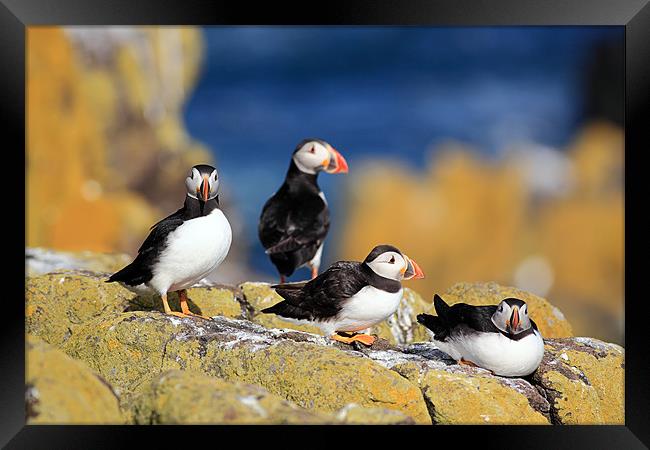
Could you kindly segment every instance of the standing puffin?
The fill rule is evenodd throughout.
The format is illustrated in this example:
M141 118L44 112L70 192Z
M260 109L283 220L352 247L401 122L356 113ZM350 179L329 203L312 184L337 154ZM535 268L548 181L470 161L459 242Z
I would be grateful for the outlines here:
M411 260L398 249L390 245L379 245L373 249L363 262L341 261L335 263L324 272L309 282L281 284L272 286L285 300L261 311L265 313L273 313L287 320L312 323L322 329L325 334L335 340L346 343L357 341L369 346L376 340L374 336L354 333L368 328L386 319L396 311L402 297L401 279L423 278L424 274L415 261ZM352 336L342 336L338 332L352 333Z
M461 364L476 366L490 370L493 374L512 377L529 375L537 369L541 362L544 352L544 345L542 337L534 321L528 317L527 305L524 301L514 298L506 298L497 305L477 306L459 303L449 307L437 293L434 297L434 304L437 315L419 314L416 320L432 332L435 345Z
M107 282L118 282L137 293L145 292L150 289L161 295L165 313L181 317L194 316L203 317L190 312L187 303L187 289L216 269L224 260L230 248L232 237L230 224L219 207L219 180L216 168L202 164L193 167L185 181L187 193L183 207L154 225L149 235L139 249L138 254L133 262L111 276ZM167 293L178 291L182 313L171 311L167 298Z
M299 143L294 151L284 182L278 191L265 203L261 215L258 230L259 238L268 255L280 274L281 283L298 268L307 265L311 268L312 279L317 276L321 258L323 243L329 228L329 212L325 197L317 183L318 172L323 171L333 174L348 172L348 165L343 156L328 143L319 139L306 139Z

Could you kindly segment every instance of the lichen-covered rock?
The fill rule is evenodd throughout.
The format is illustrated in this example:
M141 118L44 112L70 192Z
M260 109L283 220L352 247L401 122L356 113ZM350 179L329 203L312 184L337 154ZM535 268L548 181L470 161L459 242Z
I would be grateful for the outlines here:
M388 370L357 352L337 349L328 339L295 331L269 330L248 321L216 317L212 320L182 319L153 313L133 312L107 316L86 324L66 342L65 349L68 354L84 361L101 374L122 393L130 394L141 384L162 371L171 369L194 370L231 381L239 381L258 385L304 408L333 413L349 403L398 410L411 417L418 423L431 423L420 389L393 371Z
M75 327L103 314L124 311L129 305L129 301L133 298L134 294L115 283L104 283L107 277L103 274L80 271L61 271L33 277L27 277L26 282L26 331L39 337L46 342L60 347L74 332Z
M533 375L534 380L548 395L551 406L551 414L555 422L565 424L624 424L624 351L620 346L600 341L596 339L579 337L571 339L546 340L545 353L541 366Z
M274 314L266 314L259 312L263 309L271 306L283 300L271 287L270 283L254 282L246 282L239 286L243 293L247 303L249 306L250 320L265 327L270 328L290 329L317 334L323 334L318 327L308 324L300 324L284 320Z
M571 326L561 311L546 300L531 293L512 287L502 286L493 282L487 283L458 283L449 288L446 293L441 295L448 304L463 302L474 305L493 305L508 297L519 298L527 303L530 317L536 322L544 338L560 338L574 336ZM431 306L432 314L436 313Z
M570 333L570 326L548 302L525 292L492 284L458 284L444 298L451 303L495 304L504 296L517 296L529 302L532 315L546 336L546 353L539 369L526 379L498 377L483 369L460 366L429 342L411 343L416 340L429 341L425 329L415 322L415 315L428 307L428 302L407 288L400 310L386 322L370 331L384 337L371 346L341 344L321 335L316 327L298 326L258 311L281 300L266 283L244 283L240 288L225 286L205 286L189 289L191 311L214 317L210 320L163 315L160 297L138 296L114 283L105 283L106 274L70 270L27 278L26 301L26 328L88 366L78 365L92 375L83 379L86 385L92 379L110 392L113 406L102 410L115 412L117 403L130 415L130 423L415 423L466 424L487 423L542 424L624 423L623 404L623 348L588 338L547 339L554 333ZM88 396L65 398L76 375L58 384L56 378L68 375L57 368L53 380L46 379L56 392L44 397L36 382L28 386L28 411L43 422L75 422L77 416L61 413L84 403ZM170 306L180 310L177 295L170 295ZM113 420L86 414L89 421ZM230 404L230 408L216 406Z
M151 383L147 383L135 397L132 404L133 421L137 424L304 424L335 423L334 418L328 415L319 415L299 407L273 394L258 386L236 382L231 382L192 371L171 370L160 374L153 379Z
M92 319L105 314L128 311L164 311L161 297L153 294L137 295L117 283L106 283L109 274L78 270L65 270L26 278L26 330L51 344L60 346L74 333L77 327ZM242 293L235 287L221 285L217 286L197 287L188 289L188 303L190 311L210 317L217 315L238 318L244 317L245 309L242 305ZM176 311L180 311L180 305L177 293L170 293L168 297L170 307Z
M59 350L29 335L26 347L27 354L26 381L26 400L27 420L29 424L118 424L125 423L118 405L118 399L106 382L81 363L72 359Z
M297 342L283 340L265 348L254 351L238 345L230 348L221 345L208 347L206 356L212 364L208 363L206 370L215 375L229 379L238 379L263 386L269 390L306 408L332 412L352 402L365 406L376 406L398 410L410 416L418 423L431 423L421 393L417 387L394 372L387 370L370 360L347 352L309 342Z
M431 344L416 344L405 347L402 351L389 350L368 352L368 356L419 385L422 390L434 423L441 424L549 424L549 405L543 396L528 382L522 379L493 376L488 370L457 365Z

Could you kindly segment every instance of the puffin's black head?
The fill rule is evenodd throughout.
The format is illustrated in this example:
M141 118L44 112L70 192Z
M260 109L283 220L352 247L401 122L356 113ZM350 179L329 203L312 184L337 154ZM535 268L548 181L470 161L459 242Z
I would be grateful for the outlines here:
M192 167L185 181L187 190L187 195L200 201L205 202L216 197L218 195L219 185L219 180L217 170L212 166L204 164L200 164Z
M292 157L293 161L300 171L310 174L315 174L320 171L324 171L328 173L347 173L348 169L347 163L343 156L328 143L323 140L314 138L315 139L306 139L300 142L294 151Z
M377 274L383 277L400 281L404 279L423 278L424 274L416 262L408 257L395 247L391 245L378 245L369 253L364 262L367 266Z
M501 301L491 319L495 326L506 333L513 334L517 334L527 330L532 326L528 316L527 305L524 301L516 298L507 298Z

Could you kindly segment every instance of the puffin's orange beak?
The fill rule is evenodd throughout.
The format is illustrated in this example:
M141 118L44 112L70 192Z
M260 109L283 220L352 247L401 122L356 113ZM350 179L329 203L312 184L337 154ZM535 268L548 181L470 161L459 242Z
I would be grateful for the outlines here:
M408 280L411 279L417 279L424 278L424 273L416 262L405 255L407 262L407 266L404 272L404 279Z
M511 327L513 331L518 329L519 324L520 322L518 310L519 308L516 306L513 307L513 312L511 318Z
M346 161L342 155L338 151L333 148L330 148L331 157L327 166L324 170L328 173L334 174L339 173L348 173L348 166Z
M201 195L203 202L207 202L209 197L209 184L208 177L204 175L203 180L200 187L201 193Z

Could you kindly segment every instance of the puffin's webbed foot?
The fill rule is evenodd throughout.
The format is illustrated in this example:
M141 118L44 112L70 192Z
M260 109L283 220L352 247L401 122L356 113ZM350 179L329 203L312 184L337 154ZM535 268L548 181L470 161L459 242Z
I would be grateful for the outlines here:
M465 359L461 357L461 359L457 362L461 365L465 365L478 368L479 366L474 363L471 361L465 360Z
M187 295L187 291L184 289L179 291L179 299L183 317L196 317L208 320L210 320L210 318L202 315L191 312L187 303L188 298ZM181 314L179 313L174 315Z
M367 346L371 346L375 342L376 338L373 336L366 334L357 334L355 333L348 337L341 335L341 332L338 332L330 336L331 339L348 344L352 344L354 342L359 342Z

